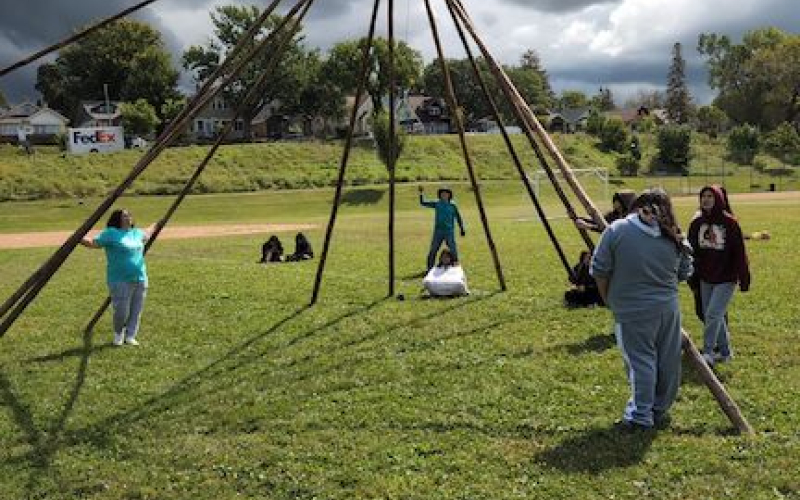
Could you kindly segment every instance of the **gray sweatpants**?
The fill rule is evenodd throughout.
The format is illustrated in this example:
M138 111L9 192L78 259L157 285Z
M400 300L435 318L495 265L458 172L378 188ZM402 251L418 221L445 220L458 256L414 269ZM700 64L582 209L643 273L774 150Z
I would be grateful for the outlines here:
M715 348L719 349L720 356L730 356L731 352L728 327L725 315L729 304L735 291L736 283L732 282L713 284L701 281L700 286L704 315L704 353L713 355Z
M676 308L662 312L649 320L615 324L615 331L618 345L622 353L631 389L631 395L624 412L624 420L647 426L654 426L654 420L666 415L675 399L680 385L681 369L681 317L680 310Z
M113 318L114 330L115 334L125 333L125 338L133 340L138 332L140 320L147 288L147 284L143 282L134 283L124 282L108 283L114 313Z

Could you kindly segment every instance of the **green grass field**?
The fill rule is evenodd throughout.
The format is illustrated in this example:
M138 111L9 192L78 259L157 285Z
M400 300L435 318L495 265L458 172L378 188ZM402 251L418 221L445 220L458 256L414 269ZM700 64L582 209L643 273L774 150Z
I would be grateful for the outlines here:
M106 314L93 335L83 335L83 326L105 296L103 253L80 248L0 342L0 498L93 499L511 499L515 498L800 499L800 400L797 391L800 374L800 307L794 295L800 276L797 256L799 200L732 200L745 232L769 229L774 239L748 244L754 277L752 292L736 295L730 314L736 360L720 368L720 376L758 433L753 437L737 437L707 390L687 367L672 429L652 435L621 435L611 429L628 395L621 358L610 336L612 320L606 309L565 310L560 303L567 279L522 189L514 183L496 182L485 185L487 210L510 290L500 293L473 199L465 185L455 185L469 230L460 244L473 295L459 300L422 300L418 293L433 213L417 206L413 185L401 187L397 220L398 290L407 300L387 299L386 192L375 185L346 191L318 305L307 308L317 261L269 266L255 265L264 235L159 242L148 257L151 283L138 347L110 348L110 318ZM320 225L308 235L319 253L332 193L326 190L190 197L173 224L304 222ZM82 206L68 200L4 203L0 212L0 233L76 228L98 200L89 198ZM0 297L6 298L54 249L0 250ZM551 192L544 192L544 202L571 260L582 245ZM153 222L169 204L168 197L125 197L141 226ZM675 201L684 226L696 207L693 197ZM687 290L683 290L687 329L700 338Z

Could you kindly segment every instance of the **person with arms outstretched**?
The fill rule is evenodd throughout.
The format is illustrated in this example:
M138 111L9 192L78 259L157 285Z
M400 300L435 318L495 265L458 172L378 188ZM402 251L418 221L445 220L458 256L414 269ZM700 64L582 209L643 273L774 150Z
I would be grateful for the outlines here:
M430 270L434 265L437 253L443 242L446 244L452 255L453 263L459 263L459 257L455 236L455 224L457 223L460 229L461 236L465 237L465 229L463 221L453 197L453 191L448 188L440 188L437 193L439 199L435 201L425 199L424 188L419 186L420 205L435 209L435 216L434 231L427 259L427 269Z

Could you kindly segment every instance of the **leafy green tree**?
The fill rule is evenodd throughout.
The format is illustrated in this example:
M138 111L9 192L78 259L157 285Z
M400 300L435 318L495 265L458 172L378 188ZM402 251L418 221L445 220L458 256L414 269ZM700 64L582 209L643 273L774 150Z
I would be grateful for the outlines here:
M628 136L627 127L620 118L614 117L606 120L600 132L599 136L601 143L601 148L606 151L615 151L623 153L626 152L628 145Z
M383 111L373 115L371 120L373 133L375 140L377 153L382 163L388 168L391 162L396 162L400 156L405 145L406 134L402 131L402 127L395 127L395 138L394 157L392 157L390 117L388 112Z
M691 96L686 85L685 66L685 61L682 55L680 43L675 43L672 50L672 61L668 75L667 89L666 94L666 107L669 118L674 122L680 124L688 123L692 114L692 107Z
M735 162L746 165L751 165L760 148L760 139L758 129L749 125L742 125L732 129L728 137L728 150L730 158Z
M622 155L616 159L616 164L619 174L626 177L633 177L637 176L641 166L639 159L631 155Z
M552 94L545 72L536 66L535 52L530 51L524 55L520 66L507 66L503 68L522 97L535 112L545 111L551 106ZM448 65L458 101L468 121L491 116L492 110L475 75L469 59L448 60ZM498 106L502 118L508 123L513 123L515 115L512 108L495 79L486 61L479 57L476 62L490 93ZM441 65L437 59L424 68L422 80L424 90L429 96L445 96L445 85L441 70Z
M645 107L651 110L665 107L666 97L663 91L657 90L638 90L634 96L629 98L625 102L624 107L630 109L637 109L641 107Z
M155 108L144 99L139 99L132 103L121 103L120 108L123 126L127 135L134 136L146 136L152 133L161 121L157 116Z
M586 128L587 133L597 136L601 134L603 128L607 120L605 116L600 113L595 109L592 109L587 119Z
M303 117L306 129L314 133L325 135L333 122L337 121L344 115L345 107L345 96L343 90L339 87L325 68L325 64L318 51L312 51L307 54L299 79L300 83L299 89L290 100L283 105L289 114L298 115ZM318 130L314 130L314 124L323 124Z
M576 90L564 90L558 100L558 105L561 109L572 108L582 108L590 106L590 100L584 92Z
M108 85L108 93L112 99L128 102L144 99L159 109L167 99L175 97L178 74L172 67L171 60L158 31L141 22L129 20L122 20L105 27L61 50L56 61L39 66L36 87L42 94L49 106L74 119L81 100L100 100L104 98L104 85Z
M695 119L696 119L696 126L698 131L705 133L711 137L716 137L725 128L728 118L724 111L713 105L709 105L698 108Z
M351 40L338 43L332 47L325 65L325 70L337 87L346 93L355 93L359 83L362 54L362 49L367 40L363 38L359 40ZM389 93L389 68L390 64L388 40L376 37L373 41L373 48L370 53L371 59L371 71L367 79L366 90L372 101L374 113L379 113L384 108L384 99ZM423 65L422 54L402 41L395 42L395 81L397 89L409 89L415 87L419 81Z
M709 85L719 92L714 104L721 109L737 124L751 124L763 130L771 130L784 122L795 123L800 116L800 35L786 33L776 28L762 28L746 33L741 44L735 44L727 35L701 34L698 40L698 51L707 58L706 63L709 73Z
M256 22L261 14L260 8L253 6L225 5L217 7L210 15L214 29L214 38L204 46L192 46L183 54L182 61L184 68L193 72L197 82L205 82L220 65L226 54L236 46L241 38ZM293 38L285 44L267 84L261 91L257 100L242 115L245 137L251 137L251 121L264 106L276 100L283 102L291 102L302 85L305 65L308 61L309 55L303 45L302 35L294 34ZM223 92L223 96L233 108L237 108L251 88L258 80L266 69L272 56L272 51L268 49L252 61ZM272 15L249 44L262 40L278 27L282 19L279 15Z
M657 136L657 143L659 151L657 158L657 164L659 164L669 171L677 173L688 173L689 165L691 157L691 131L687 126L673 125L669 125L659 128Z
M611 111L616 109L616 104L611 90L607 87L603 87L599 89L598 94L593 97L591 101L592 107L600 111Z
M162 105L160 111L160 115L163 119L162 124L167 125L177 117L177 116L186 105L187 101L186 97L182 96L168 99ZM182 142L186 139L189 126L188 124L178 135L175 140L177 142Z
M765 137L764 144L764 150L782 161L795 165L800 164L800 134L791 124L784 122Z

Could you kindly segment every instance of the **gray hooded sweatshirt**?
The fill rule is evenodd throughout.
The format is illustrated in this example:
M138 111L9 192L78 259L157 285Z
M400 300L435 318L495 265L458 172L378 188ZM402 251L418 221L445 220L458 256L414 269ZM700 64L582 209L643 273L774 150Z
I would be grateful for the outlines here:
M633 213L612 223L603 233L593 256L590 272L595 278L609 279L608 304L618 323L637 321L655 316L671 308L679 308L678 295L678 283L687 279L693 271L692 259L688 252L679 252L670 240L662 236L658 226L650 226L642 222L637 214Z

